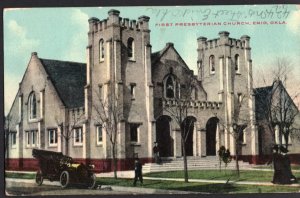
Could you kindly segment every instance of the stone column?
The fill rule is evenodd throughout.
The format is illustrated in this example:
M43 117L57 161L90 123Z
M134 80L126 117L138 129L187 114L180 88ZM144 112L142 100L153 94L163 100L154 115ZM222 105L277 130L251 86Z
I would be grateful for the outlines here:
M181 141L181 134L180 129L175 129L173 130L174 140L174 155L175 157L180 156L182 156Z
M221 138L219 124L217 124L216 133L216 151L218 151L221 145ZM217 156L217 153L216 154Z
M202 156L206 156L206 129L202 128L204 129L200 129L200 138L201 142L200 149L200 155Z
M116 153L118 158L125 158L125 149L126 145L125 136L125 122L124 120L118 123L118 134L117 138L118 138L116 147L117 149L117 153Z
M57 150L58 152L62 152L63 151L62 148L62 128L63 126L62 125L58 125L57 132Z
M86 159L87 151L86 152L87 145L86 138L87 140L86 135L87 135L86 132L86 123L84 123L82 129L82 139L83 137L82 141L83 145L82 146L82 158L85 159Z
M194 124L193 135L193 156L197 156L197 124Z

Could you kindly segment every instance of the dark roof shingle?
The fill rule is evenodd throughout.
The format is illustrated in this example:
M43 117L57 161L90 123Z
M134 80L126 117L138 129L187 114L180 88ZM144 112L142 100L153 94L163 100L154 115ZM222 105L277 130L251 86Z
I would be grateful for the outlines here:
M86 63L81 63L64 61L44 59L40 59L43 65L51 80L57 91L59 96L66 107L71 108L75 108L84 106L84 87L86 83Z

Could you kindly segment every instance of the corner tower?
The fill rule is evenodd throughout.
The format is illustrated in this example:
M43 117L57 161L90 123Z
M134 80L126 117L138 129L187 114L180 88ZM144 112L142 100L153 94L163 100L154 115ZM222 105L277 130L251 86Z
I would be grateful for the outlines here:
M239 39L230 38L228 31L221 31L219 34L219 38L210 40L204 37L200 37L197 39L198 43L198 79L202 82L203 86L207 93L207 101L221 101L224 105L224 112L220 115L227 125L226 130L228 129L232 132L232 127L233 123L245 126L246 124L248 132L246 138L248 143L245 148L247 154L256 154L257 150L257 141L254 123L255 114L254 111L252 91L253 90L252 77L252 66L250 42L250 37L246 35L243 36ZM225 133L225 146L231 150L234 150L234 142L233 137ZM238 110L239 114L235 114Z
M118 107L121 107L120 113L121 119L118 128L119 131L118 136L118 158L131 158L135 156L142 158L152 156L152 130L156 127L152 127L153 117L153 88L151 82L151 52L149 22L150 17L142 16L135 20L120 17L120 11L111 9L108 13L108 19L100 20L94 17L89 19L88 45L87 48L87 67L86 106L86 117L91 120L90 129L92 135L96 124L95 117L97 113L95 107L99 105L99 101L107 99L109 94L114 92L117 99ZM102 158L111 158L111 153L108 138L103 131L103 154Z

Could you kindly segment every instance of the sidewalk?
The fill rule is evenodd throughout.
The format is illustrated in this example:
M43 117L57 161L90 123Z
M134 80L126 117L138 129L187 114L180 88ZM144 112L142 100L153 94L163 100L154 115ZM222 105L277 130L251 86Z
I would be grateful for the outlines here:
M111 188L112 191L124 192L130 194L208 194L210 193L197 192L187 191L169 190L157 189L141 187L131 187L117 186L113 186L103 185L102 184L101 189L93 189L93 191L97 191L98 190L99 192L104 191L107 189ZM5 181L8 182L17 182L31 184L35 184L35 180L33 179L22 179L10 178L6 178ZM60 183L57 181L50 182L49 180L44 180L43 185L56 186L60 186Z

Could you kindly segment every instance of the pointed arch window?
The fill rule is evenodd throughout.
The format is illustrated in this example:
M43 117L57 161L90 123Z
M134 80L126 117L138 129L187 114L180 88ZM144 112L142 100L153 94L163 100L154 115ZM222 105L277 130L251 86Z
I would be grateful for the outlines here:
M128 59L129 59L133 60L134 58L135 50L134 39L130 37L127 42L127 49Z
M104 60L104 40L102 39L100 39L99 44L99 60L100 62Z
M164 97L167 98L175 98L175 97L179 98L180 96L179 89L180 91L179 85L175 80L175 76L171 75L168 75L164 80Z
M215 73L215 59L214 55L212 55L209 57L209 61L210 73L213 74Z
M35 119L37 116L37 110L36 97L34 92L32 92L29 96L29 102L28 100L29 106L29 118L31 119Z
M235 63L235 70L238 74L240 70L239 61L239 56L240 55L236 54L234 60L235 60L234 65Z

